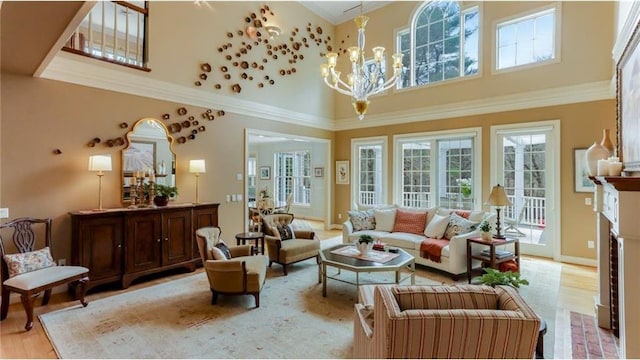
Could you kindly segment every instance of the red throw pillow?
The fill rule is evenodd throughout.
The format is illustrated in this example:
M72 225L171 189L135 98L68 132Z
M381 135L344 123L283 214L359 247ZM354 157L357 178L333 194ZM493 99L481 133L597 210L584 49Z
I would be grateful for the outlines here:
M423 235L425 230L427 219L427 212L416 212L403 210L399 208L396 212L395 223L392 232L402 232Z
M471 211L459 210L454 210L454 213L462 217L463 218L468 219L470 217Z

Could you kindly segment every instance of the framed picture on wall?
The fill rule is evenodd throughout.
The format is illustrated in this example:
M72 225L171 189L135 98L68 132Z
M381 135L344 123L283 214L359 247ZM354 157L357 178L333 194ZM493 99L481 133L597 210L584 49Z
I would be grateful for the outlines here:
M594 182L589 179L589 174L587 168L586 157L586 153L587 149L574 149L574 178L575 192L593 192L595 186Z
M269 166L261 166L260 169L260 179L263 180L270 180L271 178L271 167Z
M336 184L349 184L349 162L348 160L346 161L336 161Z
M129 174L135 171L146 171L155 169L156 157L156 142L152 141L136 141L132 140L129 146L125 152L123 152L124 156L123 162L124 160L123 168L125 174Z
M314 173L315 177L323 177L323 167L318 167L314 168Z
M640 49L638 45L640 41L639 23L634 31L616 67L617 77L617 137L618 145L617 149L624 166L625 171L635 172L640 171L640 137L637 136L640 131Z

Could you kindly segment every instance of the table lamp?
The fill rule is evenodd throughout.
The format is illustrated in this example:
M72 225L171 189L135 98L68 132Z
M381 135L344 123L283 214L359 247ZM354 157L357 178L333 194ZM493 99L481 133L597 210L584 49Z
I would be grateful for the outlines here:
M199 174L201 173L205 173L206 171L205 164L205 160L200 159L198 160L190 160L190 162L189 169L190 173L194 173L196 178L196 199L195 203L199 205L199 195L198 182Z
M98 172L97 176L99 177L99 205L97 210L103 210L102 203L102 178L104 175L103 171L112 171L111 155L93 155L89 157L89 162L88 171L96 171Z
M503 239L506 237L501 234L500 211L502 206L508 206L512 205L505 192L503 187L499 183L493 187L489 197L486 204L497 207L496 209L497 215L496 226L497 232L494 238L499 239Z

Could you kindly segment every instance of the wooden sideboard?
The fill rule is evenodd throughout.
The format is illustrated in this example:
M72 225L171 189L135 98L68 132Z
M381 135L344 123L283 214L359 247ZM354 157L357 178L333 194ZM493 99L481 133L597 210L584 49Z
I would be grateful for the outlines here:
M79 211L70 213L72 220L72 264L87 267L90 271L90 288L103 284L119 282L125 289L138 277L175 268L184 267L193 272L201 261L195 241L195 230L201 227L218 225L218 203L205 203L201 204L184 204L153 208L125 209L111 209L103 211Z

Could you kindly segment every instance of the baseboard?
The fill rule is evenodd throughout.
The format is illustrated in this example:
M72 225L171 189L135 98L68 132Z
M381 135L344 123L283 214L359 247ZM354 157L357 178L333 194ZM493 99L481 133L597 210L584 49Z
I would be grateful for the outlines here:
M561 256L560 258L560 262L587 266L596 267L598 266L597 261L596 259L591 259L578 257L568 256Z

